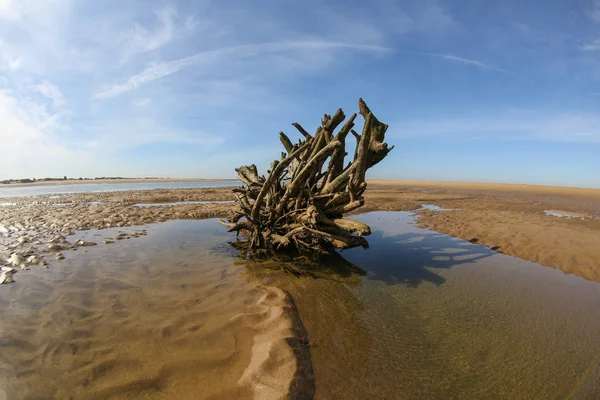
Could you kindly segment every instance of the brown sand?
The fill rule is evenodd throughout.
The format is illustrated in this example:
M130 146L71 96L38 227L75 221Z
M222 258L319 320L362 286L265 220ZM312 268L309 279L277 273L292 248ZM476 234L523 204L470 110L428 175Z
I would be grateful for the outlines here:
M416 210L423 204L430 204L449 209L445 211L422 210L417 212L421 226L497 249L499 252L560 269L567 273L579 275L590 280L600 281L600 189L594 189L525 185L468 183L396 181L371 181L367 190L365 210ZM562 218L546 215L545 211L561 212L580 218Z
M17 284L2 286L0 294L0 398L19 399L211 399L232 398L277 399L311 392L310 365L304 332L291 297L281 290L239 278L240 271L231 258L215 254L209 249L224 238L199 237L201 245L195 241L181 242L185 235L173 241L156 239L174 231L161 228L156 232L132 242L118 242L108 253L100 246L74 254L48 271L33 268L20 274ZM90 231L84 239L91 240L96 233Z
M140 292L139 285L122 276L116 281L109 275L120 270L97 263L62 281L33 268L1 294L0 346L12 350L2 352L0 368L1 385L8 385L12 398L66 397L67 393L88 398L125 398L133 391L143 398L184 398L198 381L206 382L206 398L256 397L275 398L283 396L291 388L304 385L297 377L299 339L293 321L299 321L292 300L285 292L253 284L238 291L236 286L225 291L216 268L204 287L205 271L198 281L198 290L188 296L166 299L177 284L188 285L190 276L173 274L167 280L153 279L141 265L137 279L149 280L148 287ZM422 226L478 243L508 254L600 281L600 190L493 184L370 181L367 193L367 204L361 211L379 210L418 210L425 203L450 209L445 211L420 210L416 211ZM225 201L233 199L230 188L217 189L185 189L79 194L0 199L17 205L0 207L0 256L6 259L11 254L52 258L56 252L45 247L60 234L58 243L66 250L87 248L103 259L123 256L119 251L104 252L104 246L90 248L74 244L76 230L118 228L106 232L114 247L122 246L122 239L136 236L132 226L175 219L200 219L230 215L232 204L188 204L140 208L134 204L186 201ZM181 319L193 311L207 320L201 327ZM544 214L550 210L566 212L582 218L563 219ZM83 262L77 254L58 264L51 260L51 270L72 262ZM185 309L202 294L207 296L199 310ZM177 338L178 345L171 347L162 342L163 335ZM137 313L120 313L124 304L134 305ZM160 262L159 254L169 254L164 247L154 260ZM53 378L40 385L41 376ZM189 352L197 352L192 362Z
M365 206L357 211L361 213L376 210L418 210L424 203L451 209L446 211L421 210L417 211L422 226L484 245L504 253L552 267L593 280L600 281L600 190L583 188L477 183L396 181L369 181ZM24 227L23 231L44 231L49 239L53 231L67 236L74 230L83 229L132 226L173 219L204 219L231 215L232 203L186 204L156 207L135 207L135 203L161 203L193 201L230 201L234 199L230 188L209 189L165 189L142 191L72 194L55 197L45 196L0 199L0 202L17 202L16 206L0 207L0 225L14 229L13 238L19 235L18 227ZM562 212L578 218L562 218L546 215L545 211ZM97 200L103 204L88 204Z

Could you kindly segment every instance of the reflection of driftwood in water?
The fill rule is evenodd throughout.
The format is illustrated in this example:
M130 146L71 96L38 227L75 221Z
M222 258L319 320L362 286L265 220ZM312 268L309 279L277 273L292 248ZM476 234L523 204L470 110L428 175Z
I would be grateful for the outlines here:
M262 257L261 253L255 256L246 249L246 242L240 241L228 242L232 247L238 249L238 259L234 262L239 265L243 264L248 274L252 275L260 280L268 276L285 275L290 275L299 278L325 279L357 284L361 281L355 278L366 275L366 271L348 261L338 253L334 253L322 255L316 260L312 260L306 256L298 256L291 252L281 252L274 254L269 258Z
M383 142L388 125L380 122L372 113L364 101L359 99L359 112L365 120L361 135L353 130L356 114L352 115L337 133L333 133L346 119L341 108L332 116L324 115L321 125L313 136L297 123L293 124L305 138L295 144L281 131L280 139L286 151L279 160L273 161L267 176L259 176L255 165L243 166L236 169L239 179L244 183L243 187L234 189L239 208L228 221L220 221L229 231L241 233L248 238L247 248L270 253L283 248L293 248L304 252L331 253L336 249L341 250L360 246L367 248L368 244L364 237L371 233L369 226L363 223L343 218L343 215L364 205L363 195L367 186L365 179L366 171L381 161L393 149ZM346 137L350 133L357 139L353 157L346 165Z

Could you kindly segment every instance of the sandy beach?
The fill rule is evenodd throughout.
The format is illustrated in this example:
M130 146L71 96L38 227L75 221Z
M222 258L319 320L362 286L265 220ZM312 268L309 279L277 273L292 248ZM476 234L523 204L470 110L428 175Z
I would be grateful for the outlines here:
M578 275L590 280L600 281L600 189L595 189L526 185L398 181L372 181L366 196L366 208L376 210L417 210L421 226L477 243L507 254L562 270L566 273ZM422 204L429 204L446 209L442 211L428 209L418 210Z
M595 189L528 185L405 181L370 181L366 196L366 204L357 213L372 211L415 211L421 226L480 244L509 255L532 261L600 282L600 189ZM66 237L75 230L134 226L175 219L201 219L230 216L234 206L231 188L208 188L204 189L159 189L155 190L67 194L57 196L13 197L0 199L0 204L10 204L0 208L0 230L21 226L31 231L43 233L49 240L56 229ZM140 204L162 204L154 207L141 207ZM424 204L435 207L422 209Z
M12 365L25 365L22 369L8 373L11 390L36 395L49 391L58 395L76 393L94 398L127 398L129 393L143 393L151 398L181 397L196 381L209 382L215 381L214 368L228 374L228 380L205 386L207 394L240 398L283 398L293 392L310 393L315 388L300 315L290 294L275 287L262 285L261 280L237 282L235 269L225 271L202 256L207 269L193 279L184 268L164 273L148 274L152 269L176 259L181 267L198 262L195 246L186 262L179 254L169 259L172 248L182 249L181 244L162 241L129 257L133 243L146 240L148 229L182 221L229 217L235 205L231 187L190 189L163 189L0 198L0 255L16 269L27 268L34 273L16 274L17 285L8 285L12 293L4 301L5 315L0 333L3 345L24 348L3 357ZM365 204L359 213L374 211L411 211L419 227L451 235L508 255L531 261L594 281L600 281L600 190L521 185L398 181L370 181ZM119 270L109 268L100 275L81 272L57 280L52 273L82 262L97 266L107 262L116 267L130 262L136 274L113 279ZM72 386L59 387L52 383L53 363L79 371ZM202 351L215 362L199 364L186 359L188 352L206 341L214 344ZM188 318L188 311L200 295L204 300L195 320L204 320L201 332ZM122 302L153 309L148 321L140 313L133 316L122 310ZM188 287L190 280L198 282L193 292L172 301L169 297L178 285ZM30 304L35 312L25 318L10 316L17 304ZM138 288L145 278L164 301L148 298ZM60 312L64 306L83 318L78 323L60 320ZM112 339L115 344L99 348L98 343L111 335L113 329L125 334ZM139 361L148 344L148 334L156 353L143 362ZM42 327L32 341L19 340L19 335L29 335L37 325ZM68 327L69 337L54 337L56 326ZM170 353L161 341L167 337L177 338ZM82 301L79 288L90 288L89 301ZM196 237L194 244L222 238ZM38 393L35 383L43 378L45 383ZM123 299L122 290L134 290ZM313 320L309 332L316 330ZM51 339L37 342L35 337ZM163 361L155 362L157 353ZM179 307L181 314L173 313Z

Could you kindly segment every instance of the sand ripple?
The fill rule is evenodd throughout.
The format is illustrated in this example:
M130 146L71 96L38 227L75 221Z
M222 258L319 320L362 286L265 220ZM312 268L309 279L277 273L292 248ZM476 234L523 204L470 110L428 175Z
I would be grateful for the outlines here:
M240 277L240 268L234 265L230 255L216 254L209 249L222 238L186 231L187 227L214 224L213 221L193 222L187 221L155 225L154 232L135 241L117 242L108 253L104 246L91 247L86 253L76 253L51 270L31 270L20 273L19 282L2 288L0 295L0 387L9 399L128 399L275 398L311 396L314 386L305 332L290 296L281 290L256 284ZM194 240L172 242L164 239L174 231L181 237L195 233Z

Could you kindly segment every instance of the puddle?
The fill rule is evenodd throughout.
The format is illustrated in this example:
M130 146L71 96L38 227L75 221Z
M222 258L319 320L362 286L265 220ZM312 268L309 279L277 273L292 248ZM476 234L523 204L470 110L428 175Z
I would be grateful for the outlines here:
M417 228L410 213L373 212L355 218L371 225L373 234L368 237L370 248L342 252L336 274L328 279L281 278L281 285L292 293L309 336L317 386L316 398L361 399L423 398L428 399L469 398L503 399L600 398L600 319L596 318L600 295L600 284L502 254L463 240Z
M146 207L167 206L183 205L204 204L226 204L235 202L233 201L185 201L183 202L158 203L141 203L135 204L132 206L141 207Z
M445 208L438 206L430 204L421 204L421 208L416 210L417 211L422 210L441 211L450 211L461 210L459 209L453 209Z
M579 219L583 220L587 218L589 218L589 216L584 213L573 212L558 210L544 210L544 214L548 216L571 219Z
M417 227L412 212L373 212L354 217L372 227L369 250L353 249L322 261L313 277L272 272L263 265L236 258L227 241L236 240L214 221L173 221L136 228L147 229L149 235L78 251L50 270L19 271L19 282L0 288L0 387L20 398L105 398L110 397L191 398L198 389L198 373L210 380L231 378L226 369L240 357L236 349L252 345L250 330L214 335L206 327L223 312L223 327L231 326L230 311L254 300L245 283L256 282L278 285L292 294L308 335L317 388L315 399L469 398L503 399L600 398L600 318L596 318L600 295L600 284L492 251L486 247ZM97 241L106 236L115 237L121 229L83 232L81 238ZM235 393L212 393L214 398L236 398Z

